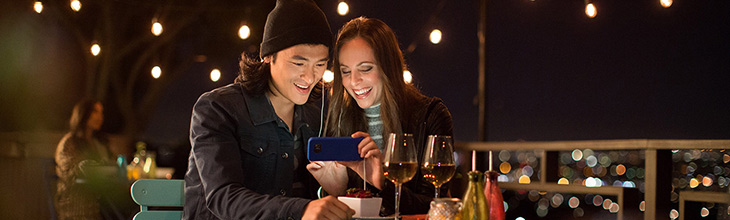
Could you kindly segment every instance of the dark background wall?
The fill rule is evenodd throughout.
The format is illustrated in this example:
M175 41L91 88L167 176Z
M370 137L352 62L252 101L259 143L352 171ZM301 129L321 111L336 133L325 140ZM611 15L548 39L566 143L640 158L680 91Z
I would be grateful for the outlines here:
M509 141L520 140L563 140L643 138L658 139L730 139L730 50L730 1L677 1L669 8L660 7L659 1L594 1L599 13L593 20L583 13L583 1L489 1L488 68L489 140Z

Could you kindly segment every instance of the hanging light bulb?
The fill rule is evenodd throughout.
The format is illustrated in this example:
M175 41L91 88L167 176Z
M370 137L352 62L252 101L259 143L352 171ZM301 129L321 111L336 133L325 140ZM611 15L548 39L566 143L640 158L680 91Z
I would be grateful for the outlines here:
M34 4L34 9L37 13L41 13L43 9L43 5L42 2L38 1L37 0Z
M161 75L161 68L158 66L154 66L151 70L151 74L153 78L158 79Z
M93 56L97 56L100 52L100 46L96 43L95 43L91 46L90 50Z
M440 30L438 29L434 29L430 34L429 38L430 40L433 44L437 44L440 43L442 36L442 34Z
M405 70L403 73L403 77L405 82L410 84L412 81L412 75L410 71L409 70Z
M342 1L340 2L339 3L337 9L338 14L342 16L346 15L348 13L349 9L349 7L347 3L343 1Z
M81 6L81 2L78 0L72 0L70 3L71 8L75 11L77 12L80 11Z
M163 28L160 22L159 24L159 21L155 21L152 26L151 31L153 34L153 35L157 36L161 35L161 34L163 30Z
M597 10L593 3L588 3L585 8L585 12L588 17L593 18L597 15Z
M673 4L673 0L660 0L660 4L663 6L661 7L668 8Z
M323 78L322 78L325 83L329 83L333 81L334 77L334 73L333 72L329 70L325 70L324 75L323 73Z
M250 30L249 26L245 25L242 25L239 30L238 33L238 34L240 38L245 40L246 39L250 36Z
M220 78L221 77L221 73L220 70L216 69L213 69L210 74L210 77L213 82L217 82Z

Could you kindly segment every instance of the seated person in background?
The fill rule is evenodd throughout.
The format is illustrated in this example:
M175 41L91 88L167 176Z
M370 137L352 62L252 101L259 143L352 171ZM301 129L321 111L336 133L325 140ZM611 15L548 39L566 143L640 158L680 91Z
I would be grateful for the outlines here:
M310 0L278 0L276 7L268 14L260 51L262 61L242 55L240 74L235 83L202 94L193 108L190 131L191 149L188 168L185 178L185 203L183 219L349 219L355 212L333 196L316 199L317 182L305 168L307 161L305 151L307 138L316 136L320 126L320 102L316 100L321 96L321 79L326 68L332 43L332 34L323 12Z
M333 64L334 78L332 87L333 91L328 111L325 129L327 136L342 136L365 137L359 146L360 154L366 160L351 162L313 162L306 166L318 180L327 193L342 196L347 188L361 188L363 179L376 188L383 199L383 210L380 215L392 215L395 211L394 184L383 177L382 164L384 153L384 137L391 133L409 133L414 135L418 164L422 164L423 153L428 135L452 135L453 129L452 118L447 108L439 98L426 97L412 85L406 83L403 78L404 60L396 38L391 28L378 19L359 17L348 22L339 31L333 55ZM412 180L402 186L400 210L401 214L426 214L434 194L434 186L423 178L419 170ZM440 193L447 196L449 186L445 184ZM363 166L367 169L366 173L367 177L363 177ZM344 166L351 168L348 172Z
M77 179L89 180L92 176L85 176L85 168L94 165L114 165L108 146L107 139L98 133L104 120L103 107L100 102L86 99L81 101L75 105L70 120L70 131L62 139L58 145L55 153L56 171L58 177L57 192L55 197L57 214L59 219L102 219L101 211L97 193L88 184L80 183Z

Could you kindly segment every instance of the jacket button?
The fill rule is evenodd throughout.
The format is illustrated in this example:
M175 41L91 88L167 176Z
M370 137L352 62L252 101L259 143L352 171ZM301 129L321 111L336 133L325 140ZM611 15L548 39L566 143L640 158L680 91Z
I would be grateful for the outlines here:
M281 155L283 159L287 159L289 157L288 153L284 152L286 153L284 153Z
M286 191L283 189L281 189L280 192L281 195L284 196L286 195Z
M257 152L258 154L262 154L263 152L263 148L259 147L257 150Z

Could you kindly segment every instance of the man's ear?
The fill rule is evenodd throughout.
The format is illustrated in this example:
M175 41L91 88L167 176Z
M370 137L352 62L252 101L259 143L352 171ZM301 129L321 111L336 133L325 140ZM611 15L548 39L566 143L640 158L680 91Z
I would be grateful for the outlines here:
M272 59L272 55L266 55L268 56L263 57L263 62L266 63L271 63Z

